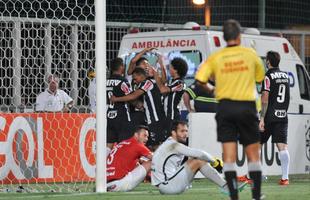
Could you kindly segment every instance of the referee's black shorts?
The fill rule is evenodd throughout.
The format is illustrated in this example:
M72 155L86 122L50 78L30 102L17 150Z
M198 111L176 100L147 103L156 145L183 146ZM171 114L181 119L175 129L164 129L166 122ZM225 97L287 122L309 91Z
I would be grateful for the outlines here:
M259 133L257 112L256 105L254 101L239 101L225 100L221 100L218 105L218 108L216 116L217 125L218 141L223 143L228 142L236 142L239 140L240 143L246 146L250 144L256 143L260 141L260 137Z

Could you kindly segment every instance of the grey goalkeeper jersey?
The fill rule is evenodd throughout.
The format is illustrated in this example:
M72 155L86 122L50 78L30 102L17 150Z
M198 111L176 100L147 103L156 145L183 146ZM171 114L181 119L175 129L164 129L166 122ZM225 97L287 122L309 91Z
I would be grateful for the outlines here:
M188 147L176 141L170 136L165 142L161 144L154 154L152 160L152 171L151 175L152 185L158 185L164 183L168 181L178 174L183 168L182 166L182 162L185 156L197 158L208 162L213 161L213 157L204 151Z

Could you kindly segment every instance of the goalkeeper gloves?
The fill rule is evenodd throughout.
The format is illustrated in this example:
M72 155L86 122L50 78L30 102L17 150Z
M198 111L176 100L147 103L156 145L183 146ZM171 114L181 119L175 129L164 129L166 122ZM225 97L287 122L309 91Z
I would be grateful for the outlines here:
M212 163L211 166L216 169L219 173L222 173L223 165L223 161L222 160L218 158L214 158L215 160L216 161Z

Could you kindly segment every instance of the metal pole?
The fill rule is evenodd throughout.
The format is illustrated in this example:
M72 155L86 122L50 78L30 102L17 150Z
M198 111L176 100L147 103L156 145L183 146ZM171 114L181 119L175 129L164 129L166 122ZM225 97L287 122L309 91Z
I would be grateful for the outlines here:
M209 2L209 0L206 0L205 7L205 26L209 27L211 24L211 10Z
M78 99L78 27L77 25L73 25L71 26L72 30L72 34L71 36L72 46L71 55L71 60L73 61L72 65L72 69L70 73L71 78L73 85L72 84L72 89L70 93L70 95L74 100L74 105L77 105Z
M97 104L96 117L97 122L96 123L96 192L101 193L106 192L106 122L107 124L106 115L106 54L106 0L95 0L95 18L96 40L96 76L101 78L96 78L96 100Z
M13 44L13 52L14 56L13 69L14 70L13 83L14 90L13 99L14 110L16 111L15 108L21 104L21 88L22 90L21 83L21 54L22 56L21 47L21 24L18 20L15 24L13 31L13 39L14 37Z
M259 16L259 25L258 23L259 28L265 28L265 16L266 4L265 0L259 0L259 14L258 12Z
M305 56L306 58L305 54L306 50L305 52L305 34L301 34L300 47L300 54L302 62L305 63ZM308 68L307 70L309 70Z

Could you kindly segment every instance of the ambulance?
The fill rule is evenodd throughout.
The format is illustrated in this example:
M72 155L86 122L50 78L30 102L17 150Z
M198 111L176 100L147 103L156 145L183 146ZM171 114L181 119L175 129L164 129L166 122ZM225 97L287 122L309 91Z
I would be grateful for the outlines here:
M264 62L266 54L270 50L278 52L281 56L280 69L288 73L290 81L290 104L288 112L289 121L288 136L288 142L291 159L290 173L310 173L310 78L300 58L288 40L282 37L261 35L257 29L245 29L241 38L241 45L255 49ZM222 31L204 30L196 25L189 27L187 23L184 30L174 30L137 33L131 33L124 36L121 42L119 53L119 57L123 58L127 66L132 58L143 49L153 47L157 49L149 52L145 55L151 64L156 67L157 56L161 54L166 65L175 57L181 57L187 62L189 69L186 78L186 84L189 85L194 81L195 74L201 63L207 59L210 54L226 46ZM216 124L214 118L214 113L191 113L188 115L190 128L189 145L198 148L203 149L215 155L221 156L221 145L216 142ZM276 148L269 142L262 147L262 161L264 173L275 175L281 173L280 162ZM247 172L246 159L242 147L239 145L237 165L240 166L239 174Z

